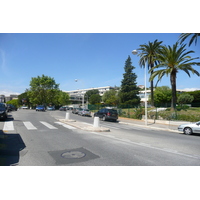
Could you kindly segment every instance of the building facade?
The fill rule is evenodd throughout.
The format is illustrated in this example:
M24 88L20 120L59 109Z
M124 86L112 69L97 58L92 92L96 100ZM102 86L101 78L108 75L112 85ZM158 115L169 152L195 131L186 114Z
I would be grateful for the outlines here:
M103 87L92 88L86 89L81 89L69 91L63 91L67 93L68 93L70 97L70 102L71 100L72 104L79 104L83 102L86 103L87 101L87 97L85 100L84 96L87 91L94 90L98 90L100 95L100 96L104 96L102 95L107 91L112 90L110 89L115 89L115 87L107 86Z
M18 95L12 94L10 96L0 95L0 103L5 103L13 99L17 99L18 97Z

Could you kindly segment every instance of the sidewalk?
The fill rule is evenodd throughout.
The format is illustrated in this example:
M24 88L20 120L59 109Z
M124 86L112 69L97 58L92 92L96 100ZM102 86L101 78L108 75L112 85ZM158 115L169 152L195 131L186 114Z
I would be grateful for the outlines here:
M180 124L184 124L189 122L180 121L176 121L158 120L152 120L148 119L147 123L147 127L151 129L167 130L175 132L180 132L178 131L178 127ZM82 130L98 132L109 132L110 130L101 126L99 127L95 127L91 124L78 121L62 119L59 120L59 121ZM125 118L119 117L118 121L120 124L124 124L134 126L146 128L144 120L139 120L135 119Z
M148 119L147 122L147 126L148 128L164 130L168 130L176 132L178 132L178 126L182 124L190 123L191 122L181 121L175 121L159 120L154 120ZM145 127L145 122L144 120L140 120L127 118L119 117L118 121L120 122L118 123L124 124L136 126Z

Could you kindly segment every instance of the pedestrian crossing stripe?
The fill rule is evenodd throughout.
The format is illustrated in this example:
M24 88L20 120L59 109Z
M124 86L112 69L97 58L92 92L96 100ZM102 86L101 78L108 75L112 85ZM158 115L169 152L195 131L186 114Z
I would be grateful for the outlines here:
M4 123L3 130L4 132L13 131L15 130L13 121L7 121L5 122ZM30 121L23 121L23 123L26 128L26 129L31 130L37 130L38 128L33 125ZM77 129L74 127L61 122L53 122L59 125L61 125L66 128L69 129L74 130L72 129ZM58 128L46 122L42 121L39 122L48 128L51 129L58 129Z
M61 125L66 128L70 129L74 130L72 129L77 129L74 127L61 122L54 122L57 124Z
M9 131L14 130L13 121L9 121L4 123L3 131Z
M31 122L27 121L28 122L23 122L25 126L28 130L36 130L37 129Z
M39 122L41 123L50 129L57 129L57 128L46 122L42 121Z

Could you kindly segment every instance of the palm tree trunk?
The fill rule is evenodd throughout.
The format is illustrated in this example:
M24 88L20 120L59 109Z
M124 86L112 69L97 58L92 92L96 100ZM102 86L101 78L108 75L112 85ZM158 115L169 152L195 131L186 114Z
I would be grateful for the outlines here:
M153 79L151 82L151 106L154 107L154 90ZM151 70L152 68L154 65L155 64L151 64ZM153 73L153 69L151 72L151 76Z
M176 92L176 72L172 72L170 76L171 85L172 89L172 98L171 105L171 109L174 110L176 109L176 103L177 99Z

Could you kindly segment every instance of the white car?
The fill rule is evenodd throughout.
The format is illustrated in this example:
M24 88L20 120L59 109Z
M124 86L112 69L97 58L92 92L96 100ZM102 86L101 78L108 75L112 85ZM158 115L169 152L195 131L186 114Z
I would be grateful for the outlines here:
M21 109L28 109L28 107L26 106L22 106Z
M186 134L186 135L190 135L194 133L200 133L200 121L199 121L195 123L193 123L180 125L178 128L178 131L180 131Z

